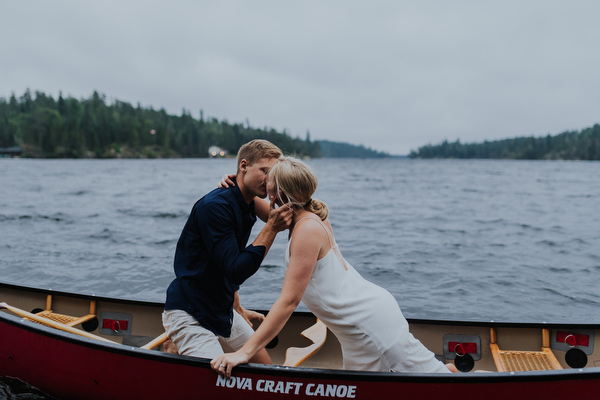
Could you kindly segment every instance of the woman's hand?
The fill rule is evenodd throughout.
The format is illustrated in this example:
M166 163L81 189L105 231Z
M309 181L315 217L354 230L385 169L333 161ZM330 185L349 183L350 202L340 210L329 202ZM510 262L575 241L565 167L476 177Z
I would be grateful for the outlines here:
M224 175L218 185L218 188L228 188L231 186L235 186L235 181L234 183L233 179L236 178L236 174L226 174L228 175Z
M233 368L238 365L246 363L249 361L249 357L248 357L239 351L234 353L229 353L220 355L214 359L210 362L212 369L220 375L228 379L231 377L231 373Z

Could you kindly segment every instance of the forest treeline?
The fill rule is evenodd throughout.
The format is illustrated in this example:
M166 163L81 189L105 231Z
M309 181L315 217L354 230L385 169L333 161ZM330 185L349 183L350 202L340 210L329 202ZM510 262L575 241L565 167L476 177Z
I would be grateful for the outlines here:
M267 128L261 129L253 128L249 124L231 123L213 118L205 119L201 110L199 119L193 118L189 111L184 110L180 116L169 115L164 109L157 110L116 100L108 105L105 96L95 92L88 100L60 96L56 99L39 91L33 94L28 90L18 98L13 94L9 99L0 98L0 148L19 147L23 157L56 158L130 158L209 157L209 147L216 146L235 156L240 146L251 140L259 138L268 140L280 147L284 153L318 158L322 155L318 142L312 142L308 131L305 139L295 138L286 133Z
M596 124L592 127L583 129L579 131L567 131L553 136L549 135L542 137L523 137L494 141L485 141L481 143L462 144L459 140L452 142L445 141L438 145L428 145L421 147L416 151L411 151L409 158L473 158L549 160L600 160L600 125Z

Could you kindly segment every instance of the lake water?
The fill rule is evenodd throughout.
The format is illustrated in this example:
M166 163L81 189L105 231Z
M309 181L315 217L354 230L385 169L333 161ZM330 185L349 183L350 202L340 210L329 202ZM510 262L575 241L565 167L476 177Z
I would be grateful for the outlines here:
M320 178L316 197L327 203L337 241L346 259L366 278L388 289L397 299L406 317L469 320L572 322L600 323L600 162L460 160L350 159L319 159L306 161ZM54 289L163 302L165 289L173 278L172 260L177 239L194 202L216 186L222 175L235 171L235 159L110 160L50 160L0 159L0 281ZM242 304L249 308L268 309L277 298L283 278L282 257L287 235L280 234L258 273L241 286ZM253 228L257 233L262 226L260 222Z

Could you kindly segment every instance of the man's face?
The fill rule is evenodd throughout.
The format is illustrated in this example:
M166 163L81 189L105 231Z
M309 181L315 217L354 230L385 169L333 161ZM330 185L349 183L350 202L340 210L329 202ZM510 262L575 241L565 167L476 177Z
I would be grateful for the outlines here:
M244 183L246 187L253 195L264 199L267 195L267 190L266 186L268 174L271 167L277 162L277 158L262 158L250 166L246 165L246 172L244 178Z

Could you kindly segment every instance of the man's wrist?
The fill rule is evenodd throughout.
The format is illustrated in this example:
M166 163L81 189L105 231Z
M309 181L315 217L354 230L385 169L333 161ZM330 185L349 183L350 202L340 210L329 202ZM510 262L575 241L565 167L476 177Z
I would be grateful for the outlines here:
M271 220L267 221L267 222L263 231L267 231L265 233L269 235L276 236L279 231L276 227L274 222Z

